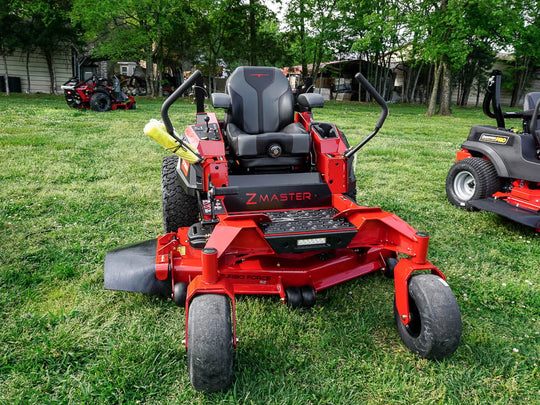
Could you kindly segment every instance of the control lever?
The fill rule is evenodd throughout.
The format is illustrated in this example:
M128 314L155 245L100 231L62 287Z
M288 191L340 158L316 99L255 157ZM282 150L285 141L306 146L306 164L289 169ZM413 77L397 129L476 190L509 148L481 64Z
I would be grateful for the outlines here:
M223 187L215 187L211 181L209 176L208 180L209 188L207 193L208 199L210 203L210 210L211 220L202 221L203 225L210 224L215 224L219 222L219 220L216 216L215 212L216 196L237 195L239 192L239 188L235 186Z
M215 188L212 182L211 183L210 175L208 175L208 188L207 196L210 203L211 219L209 220L203 220L202 223L203 225L212 224L217 224L219 221L216 216L215 213ZM207 118L209 120L208 116L205 120L208 124Z

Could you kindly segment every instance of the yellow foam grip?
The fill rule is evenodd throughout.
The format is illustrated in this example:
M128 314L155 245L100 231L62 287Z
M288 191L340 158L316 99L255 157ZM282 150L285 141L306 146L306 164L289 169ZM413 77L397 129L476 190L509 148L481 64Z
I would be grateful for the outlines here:
M196 163L200 161L200 159L197 155L195 149L185 141L183 146L180 145L178 141L171 136L167 131L163 123L152 118L144 127L144 133L149 136L166 149L179 156L189 163ZM175 135L177 135L175 131Z

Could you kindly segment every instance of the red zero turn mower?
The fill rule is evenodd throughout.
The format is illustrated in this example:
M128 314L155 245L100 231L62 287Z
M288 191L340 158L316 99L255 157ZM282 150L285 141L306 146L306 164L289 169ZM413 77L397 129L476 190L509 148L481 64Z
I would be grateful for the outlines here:
M500 104L501 71L494 70L489 80L483 108L486 115L496 120L497 126L473 126L466 141L462 144L462 148L457 154L457 161L449 170L446 181L446 190L449 200L458 207L469 210L477 209L493 212L517 222L534 228L540 233L540 92L529 93L525 96L524 111L503 113ZM505 129L505 118L517 118L523 120L523 132L511 128Z
M64 91L65 98L68 105L73 108L90 108L95 111L102 112L119 109L136 109L135 99L127 95L121 91L119 79L114 75L114 85L111 87L106 79L98 79L93 76L84 82L79 81L77 77L73 77L61 86Z
M358 145L351 148L344 135L334 124L315 121L311 110L324 104L322 95L312 93L301 94L295 107L288 80L279 69L268 67L239 67L228 77L225 94L212 94L213 107L226 109L225 121L218 120L215 113L205 112L200 96L195 125L189 125L182 136L175 133L167 111L181 94L202 77L198 70L165 101L161 110L163 123L153 120L144 131L175 154L164 158L162 169L162 198L165 235L130 247L109 251L105 260L105 288L173 296L175 304L186 307L186 341L189 375L195 389L206 391L223 390L231 384L233 348L236 344L235 299L236 294L273 294L292 307L313 307L318 291L380 269L395 282L395 317L397 328L406 346L423 358L438 359L453 353L459 345L462 327L458 304L442 273L426 259L429 235L417 231L395 215L374 207L361 206L355 203L356 185L353 169L353 157L381 128L388 111L385 101L359 72L356 77L381 106L382 110L374 131Z

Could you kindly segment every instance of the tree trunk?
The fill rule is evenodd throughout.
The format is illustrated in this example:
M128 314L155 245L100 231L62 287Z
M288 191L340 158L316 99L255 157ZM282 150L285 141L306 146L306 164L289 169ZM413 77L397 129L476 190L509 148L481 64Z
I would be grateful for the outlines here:
M299 1L299 13L301 17L300 22L300 51L301 55L300 55L302 70L302 83L305 83L305 80L308 75L308 72L306 56L306 50L305 52L306 45L305 41L306 39L305 26L304 5L304 1ZM316 83L316 76L315 78L314 78Z
M477 107L479 106L480 94L482 87L480 82L481 81L477 79L476 86L477 86L476 95L476 100L475 107Z
M451 72L449 67L447 63L443 61L442 84L441 101L440 106L439 115L445 115L443 116L451 115L451 111L450 107L451 103Z
M462 100L464 86L463 83L463 81L459 80L458 79L456 94L456 105L461 106L462 106L463 98Z
M6 95L9 96L10 94L8 75L8 74L7 55L3 53L2 56L3 56L4 66L4 77L5 83Z
M415 94L418 81L422 70L423 64L423 62L422 62L419 67L417 72L416 75L412 88L410 92L409 101L410 102L414 103L415 101ZM422 102L422 100L419 101Z
M531 70L529 69L531 65L531 59L530 57L526 57L524 62L525 70L522 74L518 89L517 99L515 100L517 104L521 99L525 90L526 85L529 79L530 73L531 75Z
M427 78L424 83L424 90L422 93L422 99L421 104L425 104L429 103L428 96L429 89L431 88L433 79L432 77L435 71L435 65L431 64L430 64L428 69L428 73Z
M442 67L442 62L440 62L435 66L433 85L430 98L428 109L426 116L431 116L435 115L436 111L437 101L438 90L441 73Z
M155 86L157 93L159 97L163 97L162 73L164 69L163 54L163 40L159 34L157 41L158 47L155 52L156 67L155 80Z
M387 59L383 59L385 63L384 64L383 71L381 75L381 81L382 91L380 94L382 95L383 99L387 100L391 98L391 94L389 98L388 95L388 90L389 86L388 85L390 68L392 55L392 52L390 52Z
M401 91L401 102L408 103L410 103L410 96L409 98L412 79L412 77L414 69L411 67L406 67L404 62L402 58L401 64L403 75L403 83Z
M460 106L465 107L467 107L471 89L472 83L468 83L466 87L464 89L462 95Z
M362 101L361 100L361 88L362 90L361 82L359 81L357 81L358 87L358 102ZM358 72L362 73L362 57L360 54L359 61Z
M57 94L56 91L56 78L54 64L53 55L48 51L44 51L48 69L50 80L50 89L52 94Z
M255 52L256 46L256 28L255 11L255 7L254 0L249 0L249 57L249 61L251 66L256 66L256 50Z
M529 65L530 61L529 57L526 57L522 60L516 60L515 65L516 70L515 79L515 85L513 89L511 98L510 107L515 107L521 98L523 92L529 75ZM518 69L517 67L519 62L520 66Z
M155 96L154 86L153 79L153 64L151 54L147 56L146 63L145 77L146 81L146 89L147 95Z
M158 95L160 97L164 96L163 95L163 87L161 83L162 81L160 66L158 63L157 67L157 71L155 83L155 87L157 87Z
M30 55L30 51L27 51L26 54L26 66L27 84L27 93L30 94L31 92L31 79L29 69L29 63Z

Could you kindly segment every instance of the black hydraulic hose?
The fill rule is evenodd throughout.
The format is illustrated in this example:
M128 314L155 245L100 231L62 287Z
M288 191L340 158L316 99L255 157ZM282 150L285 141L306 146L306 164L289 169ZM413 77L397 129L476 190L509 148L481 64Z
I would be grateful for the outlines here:
M514 119L520 119L524 117L524 112L503 112L500 103L501 79L502 72L494 70L488 81L488 84L485 96L483 102L483 113L490 118L495 119L499 128L505 128L505 118Z
M195 84L198 78L203 76L199 70L196 70L188 79L167 98L163 104L161 108L161 112L162 120L165 126L168 133L182 145L184 142L177 137L174 133L174 129L169 117L168 112L170 107L184 92Z
M491 111L492 93L488 89L484 98L483 103L483 111L486 116L490 118L494 119L496 118L495 114Z
M381 106L381 110L382 110L373 132L361 142L353 148L345 152L343 156L346 158L350 158L352 156L368 142L376 135L382 126L388 114L388 108L387 104L383 98L365 77L359 72L355 75L355 79L361 83L368 92L377 102Z

